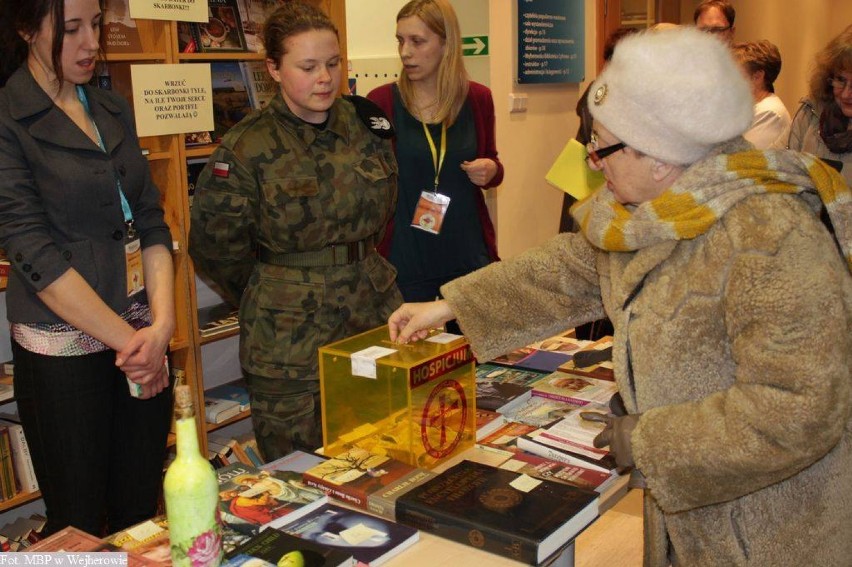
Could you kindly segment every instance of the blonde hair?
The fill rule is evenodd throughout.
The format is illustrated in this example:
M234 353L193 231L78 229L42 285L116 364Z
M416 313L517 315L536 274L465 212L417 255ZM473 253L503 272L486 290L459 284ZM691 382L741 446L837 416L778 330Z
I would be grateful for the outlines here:
M825 104L834 102L833 90L830 84L830 80L838 71L852 71L852 25L850 25L823 48L816 56L816 65L809 82L810 97L816 102Z
M435 118L436 122L445 123L449 126L455 122L468 94L469 78L463 60L460 26L455 12L447 0L412 0L401 8L397 16L397 22L407 17L418 17L429 29L440 37L444 44L444 53L438 68L437 83L437 101ZM403 71L398 81L399 88L403 103L408 110L414 109L414 98L413 85Z

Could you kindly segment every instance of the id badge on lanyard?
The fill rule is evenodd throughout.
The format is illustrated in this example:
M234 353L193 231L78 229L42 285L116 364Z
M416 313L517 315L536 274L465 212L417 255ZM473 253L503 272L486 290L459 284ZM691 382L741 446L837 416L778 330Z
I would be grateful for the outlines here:
M142 257L141 241L131 221L126 224L126 233L124 241L127 282L127 296L129 297L144 289L144 275Z
M141 241L133 225L132 211L123 191L119 177L115 175L116 188L120 198L125 226L124 248L125 252L126 276L126 288L128 298L144 289L144 282ZM88 101L83 87L78 85L76 90L78 98L86 111L96 135L98 144L102 151L107 152L106 148L96 123L92 117Z
M424 121L423 127L432 155L435 170L434 187L432 191L426 190L422 191L414 212L411 225L413 227L435 235L440 234L443 223L451 198L438 192L439 176L446 153L447 139L447 130L446 123L442 123L440 154L436 149L433 139Z

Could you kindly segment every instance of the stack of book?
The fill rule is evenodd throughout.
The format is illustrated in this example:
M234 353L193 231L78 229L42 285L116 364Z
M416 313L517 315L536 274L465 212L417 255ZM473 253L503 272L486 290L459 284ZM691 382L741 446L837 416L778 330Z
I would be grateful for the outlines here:
M0 501L10 499L19 494L33 492L38 490L38 485L29 451L29 447L18 416L10 413L0 415Z
M198 322L200 334L202 338L211 338L220 336L233 331L239 328L238 310L229 305L223 303L198 309Z

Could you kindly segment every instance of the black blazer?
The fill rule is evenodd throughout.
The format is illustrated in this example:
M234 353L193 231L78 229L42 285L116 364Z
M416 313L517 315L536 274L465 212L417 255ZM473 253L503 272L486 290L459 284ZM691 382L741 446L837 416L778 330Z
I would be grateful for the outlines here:
M141 153L130 108L126 101L109 91L85 87L92 115L106 147L106 154L56 106L23 64L0 91L0 245L5 249L12 266L6 295L8 320L12 322L61 322L36 295L70 268L75 268L103 300L119 314L128 306L124 253L125 222L115 181L117 175L133 212L134 223L144 247L161 243L171 250L171 236L160 205L160 193L152 181L147 160Z

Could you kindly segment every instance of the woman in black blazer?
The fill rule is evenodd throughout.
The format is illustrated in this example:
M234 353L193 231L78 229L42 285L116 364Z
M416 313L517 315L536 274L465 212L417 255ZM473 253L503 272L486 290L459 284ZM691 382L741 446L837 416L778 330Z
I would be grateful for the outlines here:
M92 534L118 530L155 514L171 406L164 356L175 327L171 236L135 132L132 114L126 102L112 93L88 87L98 59L102 12L98 0L0 0L0 44L4 58L0 65L0 241L12 265L6 296L15 368L14 385L20 415L47 511L49 533L71 524Z

